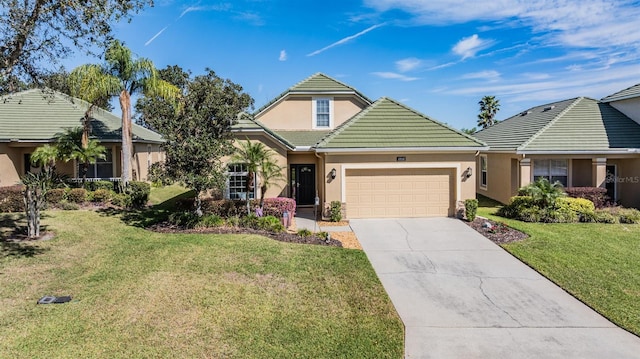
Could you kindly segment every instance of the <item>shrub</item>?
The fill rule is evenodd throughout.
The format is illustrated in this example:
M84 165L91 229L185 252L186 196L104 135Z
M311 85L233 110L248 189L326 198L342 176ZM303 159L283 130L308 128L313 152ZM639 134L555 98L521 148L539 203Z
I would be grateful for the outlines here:
M542 211L542 216L541 221L548 223L571 223L578 222L580 217L576 212L570 209L565 207L566 208L548 208Z
M101 180L99 181L91 182L89 185L90 190L95 191L101 189L112 191L114 191L115 187L113 182L105 180Z
M564 197L557 200L556 205L559 209L571 211L577 215L579 221L585 222L589 222L593 216L595 210L595 206L593 202L587 199L583 198Z
M199 220L196 226L197 227L203 227L205 228L210 227L218 227L223 225L224 221L221 217L217 215L209 214L210 215L205 215L199 218Z
M62 201L59 205L62 210L78 210L79 208L78 204L75 203L71 203L66 201Z
M224 218L246 215L246 201L238 201L226 199L220 200L209 199L205 199L201 201L202 212L208 214L213 214L218 215ZM191 208L193 205L193 199L188 199L191 204Z
M109 190L100 188L96 190L92 193L92 197L91 201L93 202L102 203L108 203L113 195L116 194L111 190Z
M154 187L160 187L173 184L175 182L168 178L165 174L164 162L157 162L152 164L149 168L147 179L152 183Z
M514 217L508 217L511 218L518 219L525 222L540 222L544 216L544 211L536 206L531 207L523 207L516 213Z
M342 205L340 201L332 201L330 204L329 215L330 221L333 222L338 222L342 220Z
M14 185L16 186L0 187L0 212L21 212L25 210L25 206L23 198L23 194L24 186L20 185Z
M507 218L519 219L522 215L523 210L528 209L534 208L539 209L535 202L533 198L529 196L515 196L510 199L509 204L505 205L498 210L497 213L500 216Z
M125 193L118 193L114 195L113 196L111 201L113 205L123 208L127 208L131 207L131 196Z
M151 187L149 183L136 181L132 181L128 183L127 189L127 193L131 196L131 206L135 208L140 208L146 206L149 196Z
M519 195L530 196L540 208L546 208L553 207L557 199L565 196L564 189L562 185L559 182L551 183L545 178L539 178L537 181L519 189Z
M87 191L83 188L73 188L68 192L67 196L67 200L70 202L78 204L86 202L87 198Z
M55 205L59 204L65 197L66 191L64 188L54 188L49 190L48 190L45 196L47 203Z
M312 235L313 233L309 230L305 228L304 228L297 231L297 235L301 237L308 237Z
M281 197L275 198L266 198L264 201L263 210L263 214L266 216L271 215L277 218L282 218L285 211L289 213L291 217L295 214L296 210L296 204L295 200L291 198Z
M575 198L584 198L589 200L595 204L595 208L603 208L609 204L610 199L607 195L607 191L605 188L597 187L569 187L565 189L568 196Z
M271 232L280 233L285 231L284 225L281 223L280 219L274 216L266 216L264 217L259 217L258 224L259 228Z
M474 198L475 199L466 199L464 203L465 205L465 214L468 221L472 222L475 220L477 212L478 204L478 200Z
M618 213L619 223L632 224L639 224L640 222L640 211L636 209L630 208L619 208Z
M226 225L227 225L231 227L238 227L240 224L240 217L236 216L231 216L226 219Z
M179 227L188 228L194 228L198 223L200 219L194 212L190 211L182 211L176 212L171 213L168 217L168 222Z
M599 223L606 223L613 224L618 223L618 217L613 215L610 210L611 209L597 209L594 214L595 218L595 221Z
M251 214L240 218L240 226L242 227L256 229L260 229L259 222L259 217L258 217L253 214Z

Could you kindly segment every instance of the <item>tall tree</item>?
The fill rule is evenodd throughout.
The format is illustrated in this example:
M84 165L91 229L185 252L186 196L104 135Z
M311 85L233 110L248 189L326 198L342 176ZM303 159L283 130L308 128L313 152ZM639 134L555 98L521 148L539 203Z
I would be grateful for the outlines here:
M496 123L495 116L500 109L500 105L499 100L494 97L496 96L484 96L478 103L480 107L480 112L478 116L478 125L484 129Z
M268 162L272 162L273 151L268 148L261 142L251 142L248 138L247 140L239 143L235 153L232 157L232 161L243 164L245 167L247 172L245 182L245 196L247 207L247 214L250 214L250 193L255 189L255 178L256 174L261 168L263 163Z
M105 52L105 65L89 64L80 66L72 71L70 78L72 95L79 97L93 104L99 101L112 96L118 96L122 114L122 181L125 186L131 179L132 143L132 126L131 95L140 93L152 96L159 96L173 101L178 95L178 89L169 83L158 78L156 69L150 59L142 58L136 58L128 48L120 41L114 39Z
M264 201L265 195L269 187L278 183L281 183L287 179L282 172L284 168L276 163L272 156L269 156L269 158L264 160L263 161L260 167L259 172L261 191L260 204L260 208L264 208Z
M74 48L88 50L107 43L111 38L113 25L116 21L127 19L147 5L153 5L152 0L94 0L90 1L72 0L0 0L0 81L14 76L19 78L37 80L42 73L42 64L55 64L61 59L73 53Z
M206 74L195 77L187 86L179 103L175 104L158 97L152 97L137 106L145 122L162 134L166 141L163 145L166 155L164 169L167 177L196 191L196 213L201 213L201 196L206 190L223 188L226 182L226 165L221 159L234 153L233 138L230 130L239 113L247 110L253 103L253 99L243 91L241 86L217 76L214 71L207 69Z
M189 84L191 81L191 72L183 69L177 65L173 65L157 71L157 75L159 79L168 82L176 87L181 95L185 94ZM151 107L158 106L162 107L169 104L162 98L158 96L153 96L149 95L139 97L135 106L138 116L136 122L142 126L148 128L157 132L157 129L153 127L152 123L146 120L145 114L150 112L146 110ZM169 108L164 110L169 111L175 111L170 105Z

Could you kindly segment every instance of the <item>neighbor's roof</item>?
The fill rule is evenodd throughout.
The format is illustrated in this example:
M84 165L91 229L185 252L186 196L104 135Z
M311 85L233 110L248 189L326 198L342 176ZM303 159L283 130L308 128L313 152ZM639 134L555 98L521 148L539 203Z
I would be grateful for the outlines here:
M0 141L7 142L11 141L28 142L49 142L66 129L81 126L81 120L90 105L86 102L50 89L32 89L26 91L0 96ZM121 118L105 110L95 107L92 111L92 137L104 142L121 142ZM134 141L139 142L159 143L163 141L161 135L133 123L132 129Z
M606 102L610 102L628 99L631 98L640 97L640 84L635 85L617 92L608 96L604 97L601 101Z
M321 95L354 95L367 104L371 104L373 102L354 88L330 77L322 73L316 73L288 89L260 108L255 112L255 116L259 116L264 111L283 99L289 95L296 94Z
M590 98L580 97L535 107L511 117L488 128L477 132L474 136L487 143L492 151L515 151L520 153L551 152L596 152L619 151L640 148L640 125L635 122L608 104L602 103Z
M479 149L486 148L485 144L480 141L449 127L389 98L383 97L344 123L321 141L317 146L318 150L345 149L379 149L399 148L406 149L413 148L446 150Z

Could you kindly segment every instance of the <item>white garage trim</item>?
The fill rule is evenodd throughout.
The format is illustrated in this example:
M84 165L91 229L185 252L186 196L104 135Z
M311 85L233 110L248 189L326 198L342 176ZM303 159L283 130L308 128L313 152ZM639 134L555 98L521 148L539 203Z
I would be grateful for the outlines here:
M341 202L346 203L346 170L349 169L419 169L424 168L455 169L456 187L456 204L461 200L461 187L458 182L461 174L461 168L460 163L450 162L412 162L410 163L369 163L347 164L342 164L341 173Z

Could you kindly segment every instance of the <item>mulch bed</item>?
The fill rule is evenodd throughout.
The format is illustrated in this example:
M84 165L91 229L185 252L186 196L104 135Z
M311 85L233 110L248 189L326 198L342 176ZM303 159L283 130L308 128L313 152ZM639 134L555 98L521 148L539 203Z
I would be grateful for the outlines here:
M473 222L466 222L469 226L490 240L497 244L504 244L525 239L529 237L528 235L524 233L512 228L501 222L497 222L484 218L477 217Z
M342 243L339 241L333 238L328 241L324 238L315 235L301 236L296 233L290 233L286 232L280 233L274 233L262 230L257 230L248 228L228 227L203 228L199 229L186 229L164 222L153 225L147 229L154 231L164 233L191 233L214 234L251 234L260 235L271 238L278 241L292 243L321 245L328 246L342 247Z

